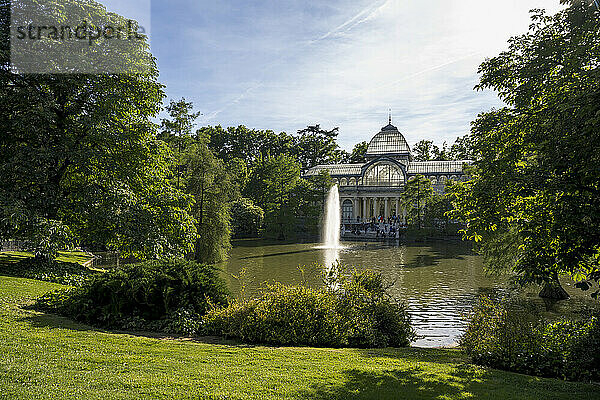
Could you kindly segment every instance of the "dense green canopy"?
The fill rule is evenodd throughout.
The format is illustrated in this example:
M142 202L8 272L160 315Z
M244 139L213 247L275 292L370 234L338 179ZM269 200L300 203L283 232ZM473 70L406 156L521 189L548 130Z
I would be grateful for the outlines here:
M457 186L455 194L456 215L468 223L467 237L483 242L483 249L495 266L513 266L524 282L554 282L560 274L570 274L578 280L598 280L600 255L600 37L600 10L587 2L569 1L569 7L553 16L546 15L542 10L533 10L530 32L510 39L508 50L480 65L481 80L477 89L494 89L508 106L481 114L473 124L472 139L477 160L473 169L471 182ZM589 282L580 285L587 289Z
M151 122L160 110L164 89L157 81L158 71L146 44L143 40L129 50L145 54L140 59L151 61L144 73L113 74L109 73L85 74L25 74L11 69L4 52L0 72L0 188L0 237L27 240L38 253L50 254L57 249L79 242L118 249L124 253L144 257L181 254L189 250L195 234L194 221L190 214L192 199L176 189L168 180L171 153L164 143L156 139L156 126ZM85 2L85 10L92 17L100 18L106 14L104 7L92 2ZM53 4L53 13L77 8L78 0ZM1 4L3 15L7 15L8 1ZM6 32L7 19L2 19L2 31ZM132 53L131 63L137 59Z

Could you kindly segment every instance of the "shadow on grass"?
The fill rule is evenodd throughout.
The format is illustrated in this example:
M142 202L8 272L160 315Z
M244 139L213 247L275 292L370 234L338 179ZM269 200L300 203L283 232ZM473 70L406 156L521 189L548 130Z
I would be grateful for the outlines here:
M105 329L85 324L60 315L36 312L24 317L20 318L20 321L25 322L35 328L63 329L77 331L85 331L93 333L119 334L124 335L147 338L165 340L177 340L208 344L215 344L239 347L256 347L255 345L247 344L217 336L188 336L161 332L141 331L132 331L116 329Z
M408 399L412 400L427 399L459 399L468 398L489 400L502 399L583 399L587 400L600 399L600 390L596 391L591 385L542 378L478 367L467 363L464 355L458 350L407 348L403 349L379 349L358 350L361 354L368 358L385 356L415 363L433 363L395 369L371 370L368 366L378 364L365 362L366 368L345 370L341 379L332 384L321 383L306 389L299 393L299 397L307 399L339 400L346 399Z
M402 370L369 371L353 369L344 371L344 384L337 386L317 386L302 393L304 398L337 400L348 399L430 399L442 398L470 397L473 386L485 379L485 372L466 365L461 365L454 368L451 366L447 374L435 374L417 366ZM499 397L488 396L483 398L498 398ZM479 393L474 398L481 398Z

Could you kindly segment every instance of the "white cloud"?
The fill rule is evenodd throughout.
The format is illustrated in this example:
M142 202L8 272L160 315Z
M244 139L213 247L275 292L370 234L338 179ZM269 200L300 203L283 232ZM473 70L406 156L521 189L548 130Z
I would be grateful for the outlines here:
M294 131L308 124L319 123L324 127L340 126L340 143L348 150L357 142L368 139L386 123L388 107L393 109L394 121L411 144L423 138L451 142L458 136L468 132L470 121L481 111L500 104L492 93L473 92L472 88L477 82L476 67L487 56L493 56L506 47L509 36L525 32L529 23L528 9L545 8L555 11L559 8L558 1L530 0L466 0L418 2L388 0L355 8L348 4L326 18L330 27L308 40L300 37L255 71L251 80L228 85L226 93L213 102L204 122L231 125L242 123L252 127Z

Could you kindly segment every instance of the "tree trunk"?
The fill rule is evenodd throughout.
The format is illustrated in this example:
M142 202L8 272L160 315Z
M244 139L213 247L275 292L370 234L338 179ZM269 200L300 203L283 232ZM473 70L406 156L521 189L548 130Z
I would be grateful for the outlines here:
M549 299L564 300L568 299L570 297L569 295L560 284L557 274L554 274L551 281L547 282L539 294L540 297Z

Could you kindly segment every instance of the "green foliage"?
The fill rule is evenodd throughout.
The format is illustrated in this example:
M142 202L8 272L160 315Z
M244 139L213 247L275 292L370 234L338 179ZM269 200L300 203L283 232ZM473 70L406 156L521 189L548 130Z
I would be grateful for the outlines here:
M195 244L195 259L199 262L215 263L227 259L227 252L230 247L230 224L229 203L235 195L235 190L231 175L226 169L222 161L216 158L210 150L204 140L201 138L188 148L186 155L187 159L186 191L194 196L195 200L193 212L197 222L197 236Z
M140 57L149 61L145 73L117 74L23 74L8 67L3 56L0 78L0 176L0 237L28 241L36 253L52 256L58 247L66 247L81 242L89 246L105 246L120 250L121 254L143 258L182 254L190 250L195 231L190 211L191 199L173 187L168 180L170 157L168 148L156 139L156 127L152 120L158 114L163 96L163 86L157 82L158 70L145 40L125 41L137 44L128 59L131 64ZM74 11L78 21L121 17L109 13L99 4L69 0L58 2L27 2L32 7L38 7L43 14L51 14L59 21L74 15L58 15ZM0 32L8 32L9 18L1 18ZM8 13L9 2L3 1L0 5L4 13ZM26 2L12 2L17 8Z
M421 228L423 224L424 209L434 196L434 192L430 181L422 175L416 175L408 180L405 186L404 191L401 196L401 201L407 212L407 222L412 225L416 225L417 227Z
M413 149L414 159L417 161L428 161L432 160L433 156L433 150L435 146L431 140L421 140L414 145L412 151Z
M234 202L231 207L232 229L234 237L240 238L257 237L261 231L264 217L264 213L262 209L254 204L250 199L245 198L241 198Z
M350 155L349 160L350 163L362 163L366 162L366 154L368 147L368 142L364 141L363 142L357 143L354 147Z
M226 259L230 244L230 221L229 208L230 202L239 196L239 185L244 184L245 178L245 166L236 159L229 160L228 169L223 161L217 158L209 146L210 138L206 136L210 131L201 128L194 135L192 131L200 112L193 112L193 104L182 99L176 102L172 101L166 108L170 117L162 120L161 138L176 151L176 161L173 165L173 173L176 178L176 185L193 197L194 201L191 212L195 219L196 235L194 243L194 256L197 262L215 263ZM236 173L242 175L237 178Z
M473 151L473 140L470 134L467 134L462 137L458 137L455 142L450 148L450 159L455 160L472 160L476 157Z
M319 124L317 124L298 131L298 136L294 138L293 154L301 165L303 172L314 166L321 164L328 164L340 162L343 157L336 140L340 129L336 127L329 131L321 128Z
M15 263L0 263L0 274L9 276L22 277L73 286L79 286L95 272L86 267L74 262L62 262L49 259L43 256L36 257L26 257Z
M416 143L412 150L416 161L434 161L457 160L468 160L473 159L474 156L472 146L472 140L470 135L465 135L465 136L457 138L454 144L449 149L445 141L443 144L441 149L430 140L422 140Z
M528 374L572 380L597 381L600 377L600 320L597 315L577 320L562 319L557 321L547 321L531 310L517 302L506 301L495 301L487 297L482 297L469 317L469 323L460 343L474 362L483 365Z
M204 319L206 332L223 336L236 338L245 342L290 345L373 347L394 347L407 346L414 337L414 333L410 325L410 319L405 307L394 300L387 297L381 275L370 271L359 272L355 270L347 277L333 273L327 276L327 282L330 286L326 289L313 289L302 286L288 286L281 284L268 285L266 290L260 297L248 300L242 299L235 300L225 307L218 307L209 311Z
M556 281L558 275L568 274L582 283L581 288L588 289L600 280L600 170L600 132L597 127L600 122L599 81L598 59L600 55L600 10L587 1L563 1L570 6L550 17L540 10L534 10L529 32L511 39L507 50L480 65L481 79L477 89L495 89L507 107L481 114L473 124L471 137L476 161L471 174L472 180L456 188L454 199L455 211L451 216L467 223L465 237L481 243L484 252L504 239L509 241L513 261L507 266L513 268L524 283L533 282L541 284Z
M199 134L204 136L210 138L209 147L217 157L227 163L235 159L242 160L245 162L248 169L252 169L256 164L270 157L276 157L284 154L291 155L294 138L284 132L277 134L270 130L253 130L241 125L237 127L229 127L225 129L220 126L213 127L211 126L204 127L199 130Z
M293 215L286 212L290 203L291 193L300 182L300 165L293 157L285 155L281 155L276 157L272 157L258 163L251 173L245 194L252 199L254 203L263 209L265 213L265 230L271 235L277 238L285 238L289 229L293 229Z
M227 290L225 284L214 267L183 260L171 260L169 261L151 261L126 265L92 277L80 287L51 293L39 299L37 307L41 309L59 313L79 321L102 327L133 330L149 330L191 334L197 331L200 317L206 312L210 304L222 305L226 303Z

